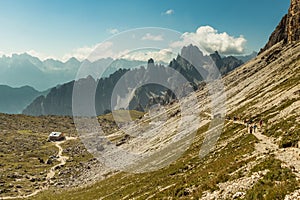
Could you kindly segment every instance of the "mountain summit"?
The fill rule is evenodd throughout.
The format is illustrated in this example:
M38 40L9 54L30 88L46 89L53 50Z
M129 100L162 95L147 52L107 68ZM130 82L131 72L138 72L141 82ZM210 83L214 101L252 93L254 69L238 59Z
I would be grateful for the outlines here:
M288 13L282 19L274 31L271 35L268 42L265 46L265 47L261 49L260 54L274 45L284 40L284 44L293 43L291 42L299 41L300 37L300 1L298 0L291 0L291 4Z

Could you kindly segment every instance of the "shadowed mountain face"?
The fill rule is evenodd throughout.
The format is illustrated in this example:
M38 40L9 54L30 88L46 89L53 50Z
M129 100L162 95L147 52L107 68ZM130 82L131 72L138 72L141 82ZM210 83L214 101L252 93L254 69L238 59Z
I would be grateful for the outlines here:
M22 87L18 88L13 88L8 86L2 85L0 85L0 92L1 96L0 101L0 112L3 113L18 114L22 113L23 109L25 109L27 105L28 105L36 98L41 95L46 95L48 91L44 92L40 92L31 87L27 86Z
M222 58L221 57L218 52L214 52L216 53L210 55L212 59L213 59L221 73L221 74L225 74L233 70L239 66L243 64L243 61L239 60L236 58L232 56L230 56Z
M172 69L180 73L191 85L195 90L198 84L203 80L203 76L207 76L208 73L206 69L201 66L213 60L223 75L243 64L243 62L233 57L227 57L221 58L217 52L210 57L208 56L204 56L200 50L195 46L191 45L182 49L181 54L171 61L168 67L165 67L161 65L155 65L153 60L151 58L146 67L141 67L137 69L121 69L115 72L108 77L97 80L90 76L79 80L85 88L96 88L95 102L96 114L98 115L102 114L107 110L112 110L111 105L111 99L112 93L118 81L123 77L124 81L121 87L124 88L118 92L120 92L120 98L129 102L127 105L118 105L117 108L132 109L142 111L149 109L154 104L167 104L175 98L175 94L165 87L158 84L147 84L136 89L134 93L130 97L125 95L130 93L132 88L142 80L149 80L154 77L164 80L170 85L178 80L171 70ZM41 97L34 100L23 112L24 114L31 115L72 115L72 93L74 82L73 81L54 88L53 88L45 98ZM88 113L89 108L83 108L82 113ZM181 90L185 86L180 86L175 90ZM189 63L186 59L190 61Z

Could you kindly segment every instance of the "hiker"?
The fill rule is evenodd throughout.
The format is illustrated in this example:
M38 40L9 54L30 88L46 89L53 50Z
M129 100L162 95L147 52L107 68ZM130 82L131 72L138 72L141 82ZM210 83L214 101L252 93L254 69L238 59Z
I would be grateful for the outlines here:
M253 131L255 134L257 127L257 125L255 123L253 127Z
M234 115L233 120L234 121L238 120L237 119Z
M254 127L250 126L250 134L252 134L253 128Z
M261 119L259 122L260 128L262 128L263 121Z

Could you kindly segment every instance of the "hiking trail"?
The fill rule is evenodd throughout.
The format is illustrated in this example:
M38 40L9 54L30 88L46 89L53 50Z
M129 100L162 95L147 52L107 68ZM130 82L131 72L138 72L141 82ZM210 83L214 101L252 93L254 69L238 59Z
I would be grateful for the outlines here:
M55 176L56 172L56 170L60 168L61 166L65 165L66 161L69 157L68 156L64 156L62 155L63 151L62 144L69 140L73 140L78 139L75 137L66 137L66 139L62 141L55 142L51 142L58 148L57 161L61 162L57 164L52 167L51 168L49 172L47 173L46 180L41 188L36 190L31 193L26 195L12 196L0 197L1 200L13 199L28 198L36 195L40 192L48 189L50 184L50 180Z
M283 162L281 166L290 168L296 176L297 180L300 180L300 148L292 148L280 149L274 138L268 137L261 133L262 128L257 128L252 134L258 139L258 143L255 144L255 150L249 155L244 158L246 160L252 157L257 159L251 162L232 173L230 175L240 172L249 172L258 162L257 158L262 158L270 154L274 154L275 158ZM203 194L201 199L205 199L209 200L214 199L220 199L241 198L245 197L246 192L245 191L252 187L258 180L262 179L264 175L268 172L268 168L267 170L252 173L251 177L245 176L234 180L221 183L218 184L219 190L212 191L205 191ZM246 134L250 134L246 124L244 122L237 120L228 120L231 122L238 124L245 125L245 129L242 129L242 133L239 134L235 137L232 138L235 139L245 133L246 128ZM297 196L300 191L296 190L290 194L286 195L285 200L295 199L289 196ZM229 140L218 146L223 147L233 140Z

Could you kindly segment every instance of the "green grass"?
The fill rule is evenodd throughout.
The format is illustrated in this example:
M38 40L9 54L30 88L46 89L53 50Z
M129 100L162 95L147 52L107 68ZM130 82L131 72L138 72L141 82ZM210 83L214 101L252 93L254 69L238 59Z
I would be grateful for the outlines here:
M40 185L41 182L45 179L47 172L52 166L42 163L38 160L39 158L45 161L49 158L49 156L57 154L58 149L48 142L46 142L47 136L40 134L35 134L28 130L20 130L14 133L1 133L0 146L0 166L1 164L0 173L0 179L3 183L0 187L0 191L5 191L5 195L15 195L19 193L27 193ZM36 181L31 181L30 179L35 176ZM16 187L18 184L21 188L17 189Z
M287 98L280 102L279 106L274 106L267 110L256 115L255 114L255 118L264 119L262 120L267 121L275 116L279 114L279 112L283 110L291 105L295 102L300 100L300 98L295 98L289 99Z
M271 156L253 168L252 171L260 171L268 169L269 171L265 176L254 185L253 188L247 191L245 199L260 199L269 200L280 199L284 199L285 195L299 188L299 184L295 176L290 169L281 166L281 161L278 160Z
M72 176L75 177L79 176L82 170L83 165L81 164L86 163L94 158L92 154L89 153L79 139L75 140L71 140L67 141L61 145L64 150L62 154L69 157L69 158L66 163L61 170L62 172L59 177L56 173L56 178L66 180ZM69 173L64 173L64 172L68 172Z
M109 121L124 122L130 122L130 118L129 120L127 117L128 112L132 120L136 120L143 116L145 113L139 111L131 110L116 110L118 111L114 111L111 113L107 113L109 114L102 115L97 118L102 119L104 119Z

